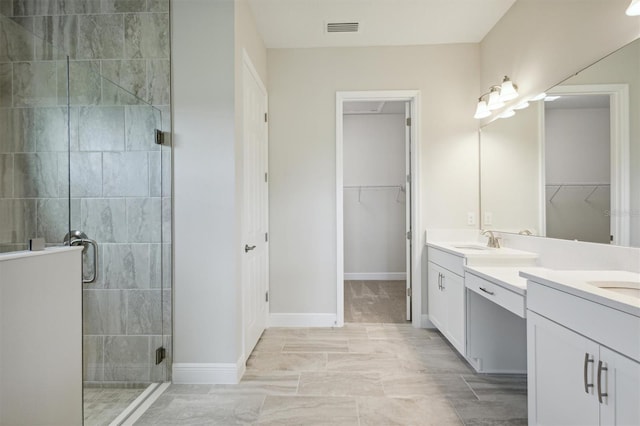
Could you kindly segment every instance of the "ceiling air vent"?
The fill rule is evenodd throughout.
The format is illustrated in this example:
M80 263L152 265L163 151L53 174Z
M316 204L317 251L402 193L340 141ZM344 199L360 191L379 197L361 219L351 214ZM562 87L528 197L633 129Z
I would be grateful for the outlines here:
M359 28L359 22L340 22L338 23L327 23L327 28L326 26L327 33L353 33L358 32Z

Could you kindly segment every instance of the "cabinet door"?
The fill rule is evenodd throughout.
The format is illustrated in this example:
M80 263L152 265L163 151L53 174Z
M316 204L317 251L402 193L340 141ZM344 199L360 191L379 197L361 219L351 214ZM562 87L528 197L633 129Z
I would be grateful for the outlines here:
M463 355L465 355L465 312L465 287L463 278L451 272L447 272L444 277L443 281L444 291L446 299L447 313L447 325L450 341L457 350Z
M443 269L430 262L428 264L428 313L430 321L442 332L446 333L446 304L444 298L444 294L440 288L439 284L441 279L440 277L443 271Z
M600 406L601 424L609 426L635 426L640 425L640 363L630 359L605 347L600 347L600 359L607 370L601 372L601 392L609 395L603 398Z
M565 425L586 426L599 424L599 406L595 390L595 365L598 359L599 345L555 323L528 310L527 326L528 364L529 377L528 385L529 425ZM585 355L593 362L585 362ZM585 384L591 385L585 391Z

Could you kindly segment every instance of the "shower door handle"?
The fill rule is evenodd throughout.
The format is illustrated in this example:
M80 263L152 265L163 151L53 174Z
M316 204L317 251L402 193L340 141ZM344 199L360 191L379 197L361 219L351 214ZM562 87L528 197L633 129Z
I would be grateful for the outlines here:
M90 245L93 247L93 262L94 266L93 275L89 278L85 279L83 275L83 283L93 283L96 281L98 273L98 245L96 241L91 239L85 238L76 238L78 239L73 239L70 243L71 246L82 246L86 248L82 251L86 250L87 246Z

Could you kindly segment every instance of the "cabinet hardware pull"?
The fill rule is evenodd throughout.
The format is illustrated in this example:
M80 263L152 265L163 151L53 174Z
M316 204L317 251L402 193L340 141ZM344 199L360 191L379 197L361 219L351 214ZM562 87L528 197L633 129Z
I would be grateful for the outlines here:
M589 391L589 388L593 388L594 384L592 383L588 383L588 364L594 362L594 359L590 357L588 353L585 353L584 364L584 385L585 391L588 395Z
M442 275L441 273L437 273L439 274L438 277L438 286L439 290L442 290Z
M446 276L442 275L441 286L441 290L444 291L445 289L445 277Z
M486 289L482 287L480 287L480 290L490 295L494 295L495 293Z
M603 393L602 390L602 371L608 371L608 367L603 367L603 363L600 359L598 362L598 383L597 387L598 393L598 399L600 404L604 403L603 402L603 397L608 397L608 393Z

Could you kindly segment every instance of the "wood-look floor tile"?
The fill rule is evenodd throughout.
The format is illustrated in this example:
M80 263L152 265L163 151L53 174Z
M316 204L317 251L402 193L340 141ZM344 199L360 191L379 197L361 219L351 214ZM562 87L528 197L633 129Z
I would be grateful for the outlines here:
M379 374L375 372L360 373L348 372L320 372L318 373L302 373L300 377L300 383L298 393L302 395L329 396L383 396L384 393Z
M390 354L376 353L367 353L363 354L355 353L347 353L343 354L335 353L328 354L327 371L367 372L392 371L400 372L404 370L398 358Z
M455 399L464 399L477 400L476 396L461 376L457 375L443 374L433 375L426 373L417 373L412 373L394 374L382 375L382 381L385 395L392 397L407 397L430 396L443 397Z
M221 393L248 394L257 393L275 395L292 395L297 393L300 377L300 373L283 371L283 372L255 374L248 373L243 376L239 384L235 385L213 385L209 393Z
M355 398L337 397L291 396L267 396L258 419L257 425L303 425L308 426L323 425L358 426L358 418L357 406Z
M349 352L348 340L345 338L340 339L336 338L320 339L321 338L303 339L295 338L297 339L288 339L282 349L282 352L345 352Z
M327 361L327 353L272 353L266 352L264 353L255 353L251 355L247 362L247 373L252 374L261 371L320 371L326 369Z

